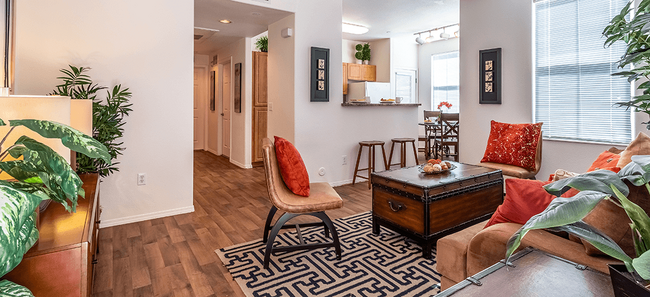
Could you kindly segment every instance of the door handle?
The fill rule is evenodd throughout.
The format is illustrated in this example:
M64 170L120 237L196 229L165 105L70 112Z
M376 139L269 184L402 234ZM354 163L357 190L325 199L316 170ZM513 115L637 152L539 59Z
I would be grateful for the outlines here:
M219 114L222 116L224 116L224 113Z

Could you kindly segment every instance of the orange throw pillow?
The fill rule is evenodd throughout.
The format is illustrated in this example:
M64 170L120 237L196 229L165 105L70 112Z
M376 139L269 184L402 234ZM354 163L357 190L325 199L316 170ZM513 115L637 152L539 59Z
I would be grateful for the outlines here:
M621 169L617 165L621 156L617 154L612 153L608 151L605 151L599 155L597 159L593 162L591 167L586 171L589 172L601 169L609 170L618 173Z
M536 153L538 143L541 132L542 123L530 124L510 124L497 122L492 119L490 133L484 156L481 162L489 162L512 165L524 168L528 170L534 170Z
M498 207L496 211L486 225L485 228L495 224L509 222L524 224L533 216L543 211L556 196L550 194L544 190L543 186L552 183L537 180L517 179L505 179L506 187L506 195L503 204ZM578 193L576 189L571 189L561 196L564 197L572 197Z
M275 146L276 156L282 178L287 187L296 195L307 197L310 195L310 190L309 177L304 163L298 151L294 146L294 145L285 139L275 136Z

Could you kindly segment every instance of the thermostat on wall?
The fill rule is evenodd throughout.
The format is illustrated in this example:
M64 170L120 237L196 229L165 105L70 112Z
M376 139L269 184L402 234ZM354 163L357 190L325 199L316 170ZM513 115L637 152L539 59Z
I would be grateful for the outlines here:
M281 35L283 38L287 38L292 36L292 28L284 28L286 29L282 29L281 34Z

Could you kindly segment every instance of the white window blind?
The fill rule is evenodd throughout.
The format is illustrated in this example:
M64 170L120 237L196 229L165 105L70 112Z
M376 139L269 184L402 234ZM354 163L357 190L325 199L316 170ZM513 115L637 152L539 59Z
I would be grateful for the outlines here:
M604 48L603 30L609 22L626 4L628 0L545 0L535 2L535 62L535 91L535 122L543 122L544 138L615 143L628 143L631 139L631 112L622 107L614 106L615 102L628 101L631 97L631 87L625 78L611 76L611 74L620 71L616 66L616 62L624 53L626 45L618 43L608 48Z
M432 93L432 110L436 110L440 102L446 101L452 104L452 108L447 111L446 107L442 109L444 112L459 113L459 52L457 51L452 52L432 55L431 60L432 73L431 77Z

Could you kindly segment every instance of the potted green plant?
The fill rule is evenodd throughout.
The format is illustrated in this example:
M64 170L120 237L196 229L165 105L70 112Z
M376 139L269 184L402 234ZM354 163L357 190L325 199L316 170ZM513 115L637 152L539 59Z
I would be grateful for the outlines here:
M107 88L95 83L86 73L90 68L69 65L69 69L61 69L60 72L64 74L57 78L63 81L50 95L68 96L72 99L90 99L88 100L72 100L71 112L75 111L74 104L79 102L90 103L90 112L93 118L92 136L106 147L111 157L111 162L106 162L102 159L91 158L83 154L77 153L76 160L78 173L99 173L101 177L106 177L118 170L119 162L114 160L125 150L124 143L119 140L124 134L125 117L132 111L132 105L129 101L132 95L128 88L124 88L120 85L114 86L111 90L107 90L105 100L99 100L98 92ZM87 112L88 108L84 104L82 112Z
M257 49L261 51L262 52L268 52L268 38L267 36L263 36L259 38L258 38L255 44Z
M635 112L642 112L650 115L650 79L650 46L647 45L650 40L648 33L650 29L649 25L650 21L650 0L644 0L640 1L633 18L629 18L632 10L633 0L631 0L621 11L619 14L613 17L608 26L604 29L603 34L607 38L604 45L608 47L619 41L626 43L626 50L624 54L617 63L618 67L624 70L611 75L626 77L629 82L636 82L641 79L647 80L639 84L637 88L643 94L633 97L629 102L618 102L616 105L634 109ZM643 122L649 130L650 130L650 122ZM630 65L638 66L631 69Z
M23 126L46 138L59 138L64 146L92 158L99 158L110 163L110 156L105 146L94 139L68 126L53 122L30 119L26 120L9 120L11 128L0 140L0 172L5 172L16 180L0 180L0 247L0 277L5 275L20 263L24 254L31 248L38 239L38 233L35 210L41 201L50 199L63 205L68 212L76 212L77 196L84 196L81 180L64 158L45 144L24 135L10 145L5 145L8 136L19 126ZM28 289L3 279L0 283L0 296L33 296ZM0 126L7 126L4 121L0 118ZM4 160L10 155L14 160Z
M644 186L650 193L650 156L633 156L632 161L617 173L607 170L598 170L558 181L545 186L546 191L558 197L554 199L544 211L530 218L509 240L507 244L506 261L520 245L521 240L530 230L539 229L550 229L569 232L587 241L600 250L610 256L623 262L628 273L626 278L634 281L632 285L645 287L650 279L650 223L650 218L642 208L628 199L630 190L626 184L626 180L635 186ZM602 199L608 199L624 209L630 219L636 255L633 259L628 255L610 238L595 228L583 222L582 220ZM571 188L581 191L576 195L570 198L559 197ZM616 286L614 272L612 278L616 290ZM647 288L643 288L646 294L650 294ZM610 266L610 272L614 268Z
M363 63L367 65L371 57L369 43L364 43L366 44L356 44L355 48L357 52L355 54L355 58L357 58L359 64Z

